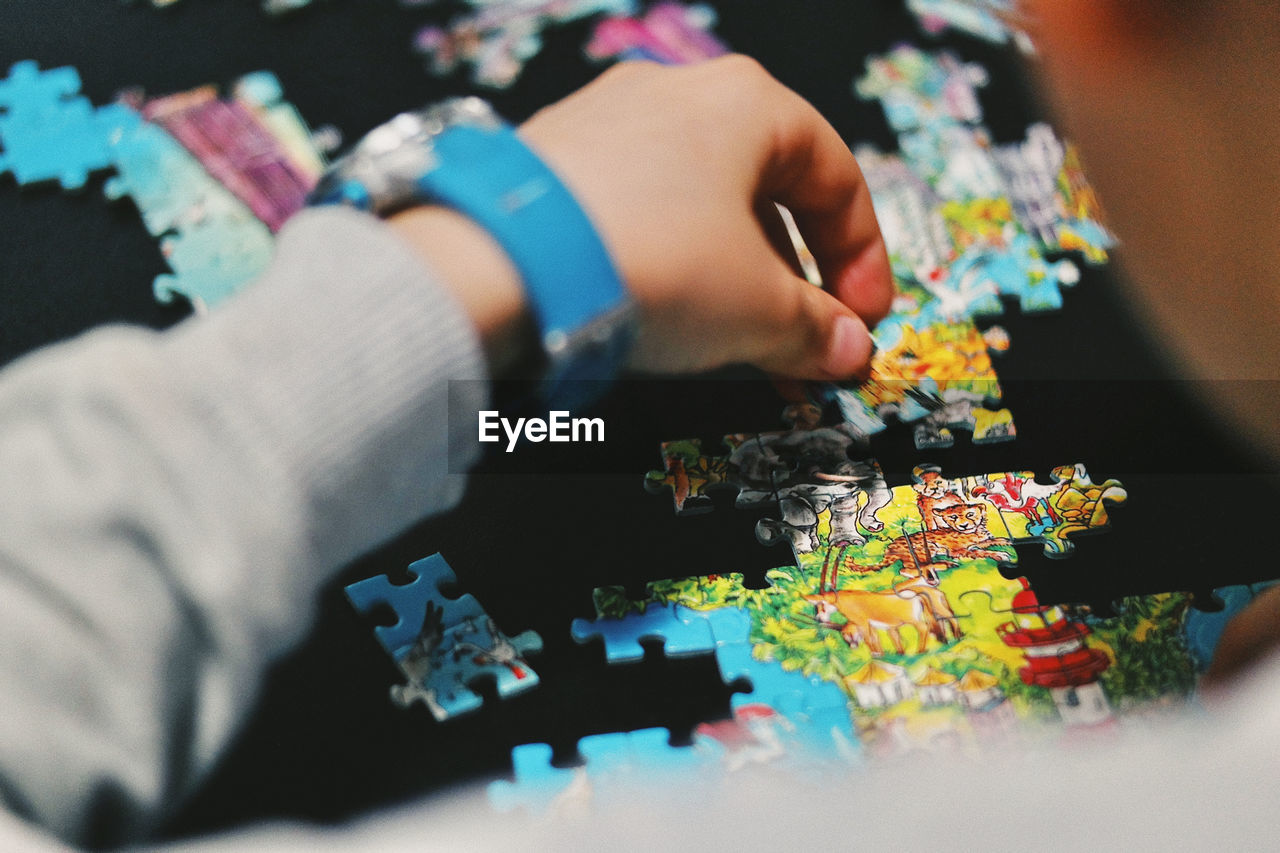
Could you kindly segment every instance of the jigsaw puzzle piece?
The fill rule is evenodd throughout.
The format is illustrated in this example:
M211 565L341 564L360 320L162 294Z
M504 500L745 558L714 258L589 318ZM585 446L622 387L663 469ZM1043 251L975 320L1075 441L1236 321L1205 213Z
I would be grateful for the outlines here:
M8 76L0 81L0 109L12 117L23 117L31 120L48 113L56 112L80 94L81 80L76 69L70 65L41 71L35 61L25 60L14 63L10 68Z
M112 104L95 109L84 97L47 101L49 90L41 87L34 97L15 92L9 94L9 102L18 104L0 117L0 171L10 171L18 183L22 185L57 180L65 190L82 189L91 173L110 167L112 163L110 141L113 136L137 124L140 120L134 111L122 104Z
M162 238L161 250L173 273L158 275L153 284L155 298L162 303L172 302L179 295L187 299L199 314L222 302L254 280L268 265L274 249L274 240L266 226L252 216L240 217L214 216L183 228L174 235Z
M661 640L667 657L710 652L716 648L716 641L710 625L704 620L688 619L688 614L672 606L649 605L641 612L631 611L619 618L575 619L571 627L571 634L577 643L587 643L599 637L604 644L605 654L609 663L635 662L643 658L642 640Z
M880 100L890 127L900 133L947 124L976 124L982 120L982 110L975 91L988 83L989 76L979 64L963 64L951 53L929 54L908 45L901 45L886 55L867 58L865 75L855 83L855 93L865 100Z
M950 446L954 439L949 429L964 428L973 431L980 444L1012 439L1016 434L1010 412L987 407L999 401L1002 393L990 354L1008 349L1008 334L999 326L980 332L971 320L958 323L933 322L917 327L918 316L892 315L877 327L873 336L877 343L869 380L855 384L819 383L810 390L816 399L834 402L849 430L867 436L883 430L890 416L902 423L920 423L913 436L918 450Z
M245 203L252 212L274 232L278 230L289 216L303 207L314 181L297 168L276 139L258 118L264 106L260 103L247 104L235 99L221 99L212 85L147 100L143 106L143 115L149 120L160 124L194 155L214 178ZM260 78L256 82L251 79L245 91L251 94L265 94L264 80Z
M708 494L709 490L721 485L731 486L728 468L728 456L710 456L702 454L700 439L664 442L661 446L661 452L664 463L664 471L649 471L645 480L645 488L653 494L670 488L676 513L680 515L711 511L712 504Z
M691 746L671 746L671 732L663 727L624 732L614 732L587 736L579 740L577 750L583 764L572 768L557 768L550 765L552 750L547 744L528 744L517 747L512 753L515 781L500 780L490 783L488 790L491 804L500 811L520 809L535 815L569 814L580 815L595 809L604 811L629 801L637 790L666 784L675 778L687 783L698 778L713 779L720 775L722 751L718 744L698 739Z
M313 133L298 109L285 99L283 89L278 78L269 71L259 71L242 76L233 84L233 99L249 108L262 126L266 128L290 163L298 169L308 187L313 187L327 166L327 153L337 149L341 141L335 128L328 128L323 132Z
M196 222L205 216L210 196L224 192L235 205L239 203L208 175L196 159L162 127L148 122L140 122L112 139L112 157L118 173L106 181L104 190L108 198L116 200L129 196L137 207L149 233L158 236Z
M426 650L425 660L414 660L416 648L412 648L396 661L408 679L406 684L393 686L391 694L394 702L402 708L420 700L438 721L479 709L483 699L469 686L482 679L492 679L499 696L504 699L536 687L539 682L538 674L525 662L525 656L542 650L542 639L536 632L527 631L510 639L501 633L490 618L466 620L441 632L437 644Z
M541 650L543 642L537 633L529 630L513 638L504 635L471 594L449 599L441 588L457 581L452 569L439 553L409 565L412 582L396 585L383 575L348 585L344 592L359 613L368 613L380 605L389 605L397 620L394 624L375 626L375 635L406 678L405 683L391 687L391 699L402 708L420 700L438 721L480 708L483 699L470 687L479 679L492 678L502 699L535 687L540 681L524 657Z
M374 632L381 645L394 658L400 657L406 649L417 641L430 606L439 614L438 621L445 628L456 626L465 620L487 617L478 600L468 593L452 599L442 592L442 586L457 584L456 575L443 556L437 553L408 565L407 571L414 579L406 584L394 584L385 574L347 585L345 592L348 599L359 613L367 614L380 604L389 606L397 618L396 624L375 626Z
M1010 26L1009 22L1014 19L1016 8L1012 0L908 0L907 7L918 19L923 30L932 35L940 34L950 27L972 36L997 44L1005 44L1012 40L1024 53L1031 54L1035 52L1031 39L1023 30Z
M913 443L918 450L946 449L954 445L953 429L963 429L971 432L971 440L975 445L989 444L1013 440L1017 435L1011 411L1006 408L996 410L986 409L974 395L960 393L941 396L941 406L913 425Z
M715 10L708 6L700 4L687 6L673 2L660 2L655 4L640 17L610 16L597 23L584 50L589 59L600 61L610 59L645 60L666 64L686 64L716 57L728 52L727 47L709 32L716 20Z
M435 75L449 75L464 63L471 66L473 82L479 85L496 88L507 88L520 76L526 63L539 53L542 47L542 31L551 25L577 20L601 13L628 16L636 13L636 0L487 0L471 0L477 11L457 17L444 27L431 25L420 30L414 37L414 49L428 60L428 69Z
M1056 486L1054 492L1046 498L1049 525L1039 533L1031 532L1044 541L1046 555L1053 557L1068 555L1075 548L1069 537L1105 529L1110 523L1108 508L1123 504L1128 498L1127 492L1118 480L1108 479L1099 484L1092 482L1084 464L1055 467L1050 476ZM1039 519L1036 525L1043 524L1045 520Z
M545 743L530 743L516 746L511 753L515 781L499 779L487 785L487 795L492 806L499 812L508 812L520 809L532 814L545 814L551 811L553 804L585 775L583 767L559 768L552 765L552 747Z

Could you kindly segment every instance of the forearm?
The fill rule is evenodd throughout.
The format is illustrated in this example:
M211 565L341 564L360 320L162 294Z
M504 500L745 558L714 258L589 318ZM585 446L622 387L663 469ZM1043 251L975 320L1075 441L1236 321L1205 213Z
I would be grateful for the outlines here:
M448 379L483 378L483 360L466 313L429 277L424 264L383 226L347 210L305 215L283 232L277 264L248 294L209 317L162 334L122 328L99 331L16 364L0 376L0 473L8 495L0 505L0 641L6 653L0 658L0 778L11 807L70 839L84 839L100 806L133 835L191 784L240 719L268 662L308 629L317 589L341 564L459 498L467 459L448 457ZM484 382L457 383L472 408L483 404Z

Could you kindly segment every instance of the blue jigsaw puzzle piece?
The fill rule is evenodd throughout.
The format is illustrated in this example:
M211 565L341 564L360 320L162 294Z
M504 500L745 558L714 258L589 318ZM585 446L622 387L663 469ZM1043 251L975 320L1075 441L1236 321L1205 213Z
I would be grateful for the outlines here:
M157 276L153 283L154 296L162 303L172 302L177 295L185 297L199 313L219 304L255 280L270 262L275 242L267 226L255 218L247 216L243 218L211 218L161 240L162 252L174 273Z
M491 804L501 813L522 809L534 814L544 814L549 810L553 802L569 788L573 781L584 773L583 768L558 768L551 765L552 747L544 742L519 745L511 751L515 782L501 779L491 782L486 789Z
M632 662L642 660L644 652L640 640L663 640L665 654L669 657L713 651L717 645L710 626L705 619L691 619L684 621L681 617L693 612L682 607L679 614L671 605L661 606L651 603L643 613L632 612L619 619L587 620L579 618L574 620L571 627L571 635L578 643L586 643L598 637L604 642L606 657L609 663Z
M49 112L54 112L68 100L78 95L81 87L81 80L75 68L67 66L41 71L35 61L25 60L14 64L6 78L0 81L0 109L14 116L36 117Z
M76 98L37 113L12 111L0 118L0 142L4 149L0 156L0 171L10 171L18 183L23 185L57 180L65 190L81 189L92 172L110 167L113 163L111 143L113 136L124 132L141 121L137 113L125 105L114 104L94 109L86 99Z
M142 122L112 139L113 157L118 174L106 180L104 192L113 201L129 196L138 209L149 233L158 237L172 230L193 224L208 214L211 206L224 209L221 204L211 205L210 196L223 194L236 204L242 204L210 176L198 160L162 127L150 122Z
M442 584L456 582L455 574L440 554L410 564L411 583L394 585L383 575L346 586L346 595L358 612L365 613L382 604L390 607L398 619L393 626L375 626L375 636L405 677L405 682L391 687L391 699L402 708L420 700L438 721L479 709L484 700L471 687L478 679L491 678L500 697L505 698L535 687L540 680L524 656L542 650L542 638L533 630L511 637L504 635L471 595L448 599L441 590Z
M746 610L734 607L723 607L707 610L696 610L677 604L672 611L676 617L687 624L698 622L706 624L711 632L716 648L729 644L744 643L748 641L751 623L751 616Z
M456 576L444 557L438 553L410 564L408 571L415 579L404 585L393 584L384 574L351 584L345 588L346 595L358 612L366 614L379 605L387 604L397 616L395 625L375 627L375 636L386 651L396 660L416 641L427 614L428 602L443 610L442 622L447 629L469 618L485 618L485 612L477 600L468 593L454 599L446 597L440 590L441 585L456 583Z

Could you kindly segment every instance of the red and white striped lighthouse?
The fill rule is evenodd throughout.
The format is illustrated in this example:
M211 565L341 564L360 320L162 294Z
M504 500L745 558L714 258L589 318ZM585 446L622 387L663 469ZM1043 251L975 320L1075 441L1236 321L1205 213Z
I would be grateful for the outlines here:
M1047 688L1063 721L1069 726L1097 726L1112 721L1112 712L1098 677L1111 664L1106 652L1086 646L1085 638L1092 632L1082 621L1070 620L1058 606L1042 607L1033 591L1024 584L1024 589L1015 595L1012 604L1013 620L999 626L996 631L1004 643L1023 652L1028 665L1018 670L1023 683Z

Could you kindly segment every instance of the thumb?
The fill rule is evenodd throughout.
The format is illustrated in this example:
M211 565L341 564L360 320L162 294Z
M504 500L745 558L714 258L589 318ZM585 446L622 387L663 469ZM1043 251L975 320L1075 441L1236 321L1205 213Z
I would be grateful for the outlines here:
M777 284L778 292L792 307L775 315L776 324L772 334L759 335L755 340L767 345L748 357L754 364L771 373L798 379L845 380L853 377L864 378L868 375L873 346L867 326L850 308L830 294L787 271L779 276L785 280Z

